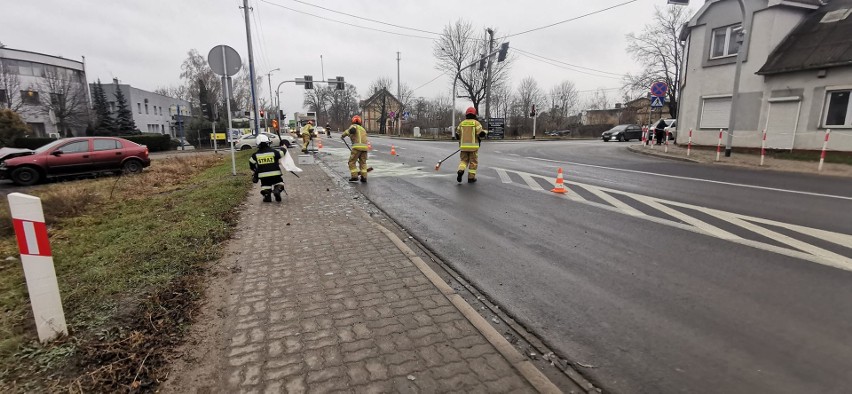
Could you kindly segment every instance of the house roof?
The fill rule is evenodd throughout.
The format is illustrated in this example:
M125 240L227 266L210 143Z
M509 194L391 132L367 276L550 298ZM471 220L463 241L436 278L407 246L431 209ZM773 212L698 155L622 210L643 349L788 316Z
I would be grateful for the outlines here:
M810 14L775 48L757 74L767 75L813 69L817 69L842 66L852 66L852 0L834 0Z
M370 97L362 102L362 107L367 107L371 105L384 95L395 101L397 105L401 104L399 100L388 91L387 89L383 88L375 93Z

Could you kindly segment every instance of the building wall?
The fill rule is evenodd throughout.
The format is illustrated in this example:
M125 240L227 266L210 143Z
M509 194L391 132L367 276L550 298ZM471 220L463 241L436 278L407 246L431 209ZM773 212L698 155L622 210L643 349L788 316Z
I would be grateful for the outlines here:
M136 88L126 84L107 83L102 85L113 115L117 113L117 105L115 94L117 88L121 90L127 101L137 127L141 132L152 133L168 134L176 138L179 133L176 127L175 117L171 110L181 106L181 116L191 116L191 112L189 102Z
M44 54L7 48L0 48L0 60L6 65L17 65L20 61L29 66L34 71L25 74L15 73L18 77L20 90L38 92L39 96L51 94L43 91L44 82L44 68L50 66L72 71L74 79L80 83L79 87L83 89L83 98L87 97L85 68L82 62ZM19 113L25 122L31 126L36 136L46 136L51 133L59 132L58 127L52 123L43 106L39 105L24 105ZM84 135L86 124L78 126L70 127L75 135ZM81 115L87 117L87 110L83 107ZM20 92L13 92L15 98L19 97ZM4 107L4 104L0 103L0 107Z
M693 143L714 146L718 141L718 128L701 128L702 107L706 98L721 97L730 97L733 89L736 57L710 59L710 46L713 29L736 24L741 21L741 13L736 1L729 0L712 3L691 29L689 37L685 84L680 102L678 128L682 130L693 129ZM735 111L736 126L734 132L733 147L760 147L762 138L762 126L765 122L769 96L764 76L755 74L763 65L771 52L801 21L809 10L786 7L766 7L766 0L746 0L746 5L755 11L752 20L752 33L748 38L746 58L742 67L737 107ZM685 143L689 133L679 132L678 143Z

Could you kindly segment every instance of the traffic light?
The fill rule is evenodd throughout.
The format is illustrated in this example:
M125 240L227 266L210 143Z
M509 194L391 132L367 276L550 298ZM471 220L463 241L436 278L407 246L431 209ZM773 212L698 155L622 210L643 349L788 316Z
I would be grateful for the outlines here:
M337 76L336 79L336 90L345 90L345 86L344 77L340 76Z
M535 105L532 105L532 108L530 113L530 117L534 117L536 116L536 112Z
M480 59L478 71L483 71L485 70L487 57L483 55L481 59Z
M306 90L314 89L312 76L308 75L304 76L305 83L304 84Z
M501 44L498 54L497 61L500 62L504 61L506 59L509 46L509 42L505 42Z

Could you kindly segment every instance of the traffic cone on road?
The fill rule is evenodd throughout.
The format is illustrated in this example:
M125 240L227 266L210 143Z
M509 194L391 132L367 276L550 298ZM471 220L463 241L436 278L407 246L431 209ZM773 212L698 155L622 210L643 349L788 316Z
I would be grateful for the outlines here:
M563 194L568 192L564 185L563 172L561 166L558 170L557 178L555 187L551 190L551 192Z
M373 149L371 142L368 141L368 151L372 151Z
M390 155L395 156L397 155L396 152L394 145L391 146Z
M322 141L320 138L318 141L318 149L322 149L323 147Z

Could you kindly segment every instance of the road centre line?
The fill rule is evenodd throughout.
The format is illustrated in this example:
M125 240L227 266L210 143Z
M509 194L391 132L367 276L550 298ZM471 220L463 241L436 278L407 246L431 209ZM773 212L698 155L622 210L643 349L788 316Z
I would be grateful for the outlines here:
M676 179L696 181L739 187L781 192L837 199L852 201L852 197L826 194L794 190L776 188L736 183L697 178L688 177L665 174L634 170L595 165L583 163L553 160L533 157L524 157L528 159L556 163L610 170L648 175L651 175Z

